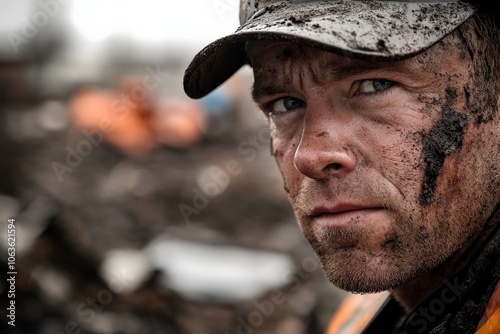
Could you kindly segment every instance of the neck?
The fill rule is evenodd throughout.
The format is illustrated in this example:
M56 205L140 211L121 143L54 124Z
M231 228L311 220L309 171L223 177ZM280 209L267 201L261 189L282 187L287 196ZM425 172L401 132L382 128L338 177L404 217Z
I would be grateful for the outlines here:
M416 279L390 292L394 297L403 307L408 314L415 309L429 296L443 285L446 281L454 276L469 265L475 258L484 245L500 225L500 204L499 204L485 224L483 228L441 265L439 267L420 276Z

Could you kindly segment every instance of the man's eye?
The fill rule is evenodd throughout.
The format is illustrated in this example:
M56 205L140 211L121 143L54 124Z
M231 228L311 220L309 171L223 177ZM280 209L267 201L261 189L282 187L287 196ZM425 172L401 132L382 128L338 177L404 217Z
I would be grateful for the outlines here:
M298 99L291 97L286 97L277 100L272 103L272 111L278 113L282 113L298 108L305 106L305 102L299 99Z
M362 81L360 86L359 93L363 94L380 92L388 89L392 87L397 84L394 82L389 80L379 79L370 79L368 80L364 80Z

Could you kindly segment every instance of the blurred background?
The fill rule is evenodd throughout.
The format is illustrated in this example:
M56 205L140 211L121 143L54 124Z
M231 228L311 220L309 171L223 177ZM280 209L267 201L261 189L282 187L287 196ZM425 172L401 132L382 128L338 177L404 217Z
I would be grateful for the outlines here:
M284 192L281 177L269 152L269 138L266 120L251 101L252 70L245 68L203 100L192 101L183 94L182 75L190 60L204 45L235 30L238 26L239 0L11 0L0 0L0 229L0 277L0 308L6 311L9 302L7 280L7 219L16 218L16 327L7 326L8 319L2 310L0 333L198 334L269 333L304 334L322 333L343 294L327 282L312 252L299 231Z

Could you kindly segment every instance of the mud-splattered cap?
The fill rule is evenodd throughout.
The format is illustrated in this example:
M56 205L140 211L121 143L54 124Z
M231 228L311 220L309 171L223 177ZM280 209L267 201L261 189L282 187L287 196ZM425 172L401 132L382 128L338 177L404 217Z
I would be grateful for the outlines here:
M394 1L348 0L318 1L314 0L240 0L240 19L241 25L234 34L219 39L209 45L196 55L186 71L184 79L184 89L191 98L203 97L225 81L247 62L245 48L246 41L262 39L283 39L320 48L348 56L376 59L402 59L419 53L431 46L451 32L475 12L475 7L462 1L446 0Z

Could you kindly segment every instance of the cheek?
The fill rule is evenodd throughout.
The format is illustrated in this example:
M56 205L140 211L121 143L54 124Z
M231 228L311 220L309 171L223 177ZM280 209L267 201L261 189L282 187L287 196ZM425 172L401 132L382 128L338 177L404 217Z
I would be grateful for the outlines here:
M473 112L467 112L467 104L459 94L457 98L446 97L441 110L441 118L436 121L431 129L423 134L424 156L424 165L425 176L423 181L420 202L425 210L427 221L435 222L435 230L440 232L440 236L454 247L462 243L480 228L498 203L500 180L498 169L499 153L499 140L492 142L490 137L495 131L492 124L484 123L476 124ZM450 88L445 92L449 95L454 91Z
M358 146L362 158L362 163L392 184L404 198L405 203L418 204L424 174L423 170L425 163L423 156L422 134L432 129L433 121L438 118L439 108L422 100L424 98L431 100L435 99L433 93L425 96L402 95L398 97L398 102L388 108L372 113L366 117L370 122L364 125L357 134Z
M371 131L366 131L363 140L366 144L362 146L361 168L366 167L376 180L372 182L380 182L380 187L389 187L392 191L394 198L400 198L402 203L398 205L416 205L419 201L419 196L423 177L422 164L423 163L422 152L421 136L420 132L407 132L392 128L372 127Z
M498 162L500 158L500 140L497 136L493 142L490 138L484 138L493 133L489 124L479 126L471 123L464 135L463 144L458 151L446 158L441 176L436 187L436 204L441 206L440 214L443 218L452 216L456 223L469 221L469 225L479 224L487 218L498 203L500 196L500 174Z
M284 181L285 189L288 194L292 197L295 197L298 191L299 185L301 181L301 175L295 167L294 162L294 158L299 139L290 134L284 135L281 131L277 131L274 122L270 120L271 140L271 147L272 153L276 160Z

